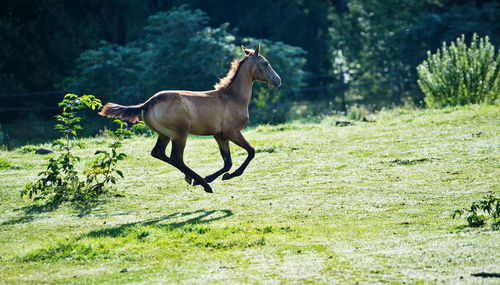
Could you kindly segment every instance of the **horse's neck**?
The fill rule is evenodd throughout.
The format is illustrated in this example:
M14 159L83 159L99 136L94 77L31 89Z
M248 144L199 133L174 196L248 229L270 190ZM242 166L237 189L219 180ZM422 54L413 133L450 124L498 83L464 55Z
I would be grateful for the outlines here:
M228 89L231 99L239 102L248 106L251 98L252 92L253 79L250 73L250 68L247 64L247 66L241 66L241 69L233 80Z

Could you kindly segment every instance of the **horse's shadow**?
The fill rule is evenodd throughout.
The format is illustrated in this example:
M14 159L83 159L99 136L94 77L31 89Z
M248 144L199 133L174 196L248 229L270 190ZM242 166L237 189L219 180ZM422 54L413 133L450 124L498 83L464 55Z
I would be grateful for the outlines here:
M124 224L99 230L91 231L85 236L94 238L103 237L117 237L125 235L133 228L139 226L155 225L158 227L163 228L174 229L182 227L186 225L200 225L227 218L233 215L232 211L226 209L224 210L200 210L184 212L178 212L156 218ZM177 220L181 219L182 221L173 221L169 223L160 223L164 221L173 220ZM184 218L191 216L192 217L182 220Z

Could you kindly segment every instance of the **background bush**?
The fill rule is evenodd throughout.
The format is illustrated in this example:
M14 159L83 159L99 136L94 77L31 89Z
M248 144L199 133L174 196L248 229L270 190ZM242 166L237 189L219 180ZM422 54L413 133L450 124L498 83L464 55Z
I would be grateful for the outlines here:
M236 42L236 37L229 29L229 24L223 24L216 28L208 27L208 16L200 10L191 10L184 6L176 8L150 16L140 38L124 45L102 42L100 48L87 50L80 55L77 62L77 71L75 75L66 79L66 88L76 93L92 92L104 101L112 101L123 104L135 104L145 100L157 92L163 90L211 90L213 85L228 72L232 59L244 57L239 44L244 43L250 48L255 48L260 41L262 45L262 54L268 58L276 72L284 78L282 89L271 90L263 85L255 85L255 100L251 102L255 108L264 108L268 102L274 103L283 98L292 98L295 90L303 85L305 54L303 49L278 42L248 38Z
M431 107L438 107L459 105L463 105L473 103L485 103L492 104L497 98L500 91L500 60L494 46L490 43L488 37L478 39L475 33L469 48L467 46L463 35L448 46L443 42L443 47L434 54L428 53L428 58L417 67L419 78L418 83L420 87L425 94L425 102Z

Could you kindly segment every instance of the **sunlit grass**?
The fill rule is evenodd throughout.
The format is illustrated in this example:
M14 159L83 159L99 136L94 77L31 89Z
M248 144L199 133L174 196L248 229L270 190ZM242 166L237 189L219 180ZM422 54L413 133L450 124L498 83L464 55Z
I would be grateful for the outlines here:
M466 221L449 218L455 209L465 207L489 191L500 192L500 106L468 106L438 110L397 110L383 111L373 116L374 122L354 122L351 126L337 127L335 116L316 119L316 123L296 123L250 128L243 135L255 146L257 155L242 176L228 181L215 180L212 184L215 194L206 194L201 187L187 186L182 174L170 166L149 156L155 138L137 137L125 142L121 150L129 155L120 165L126 175L113 192L92 203L52 205L24 201L19 197L20 189L46 165L46 156L35 155L29 148L0 152L0 278L1 282L40 283L113 283L142 282L146 283L211 282L233 283L300 282L334 283L375 282L477 282L496 283L498 278L480 279L470 274L482 272L500 273L500 232L488 226L479 229L464 227ZM223 165L215 140L210 138L190 137L185 154L187 164L202 175L210 174ZM84 162L95 150L108 144L104 137L83 139L86 149L76 151ZM234 165L240 165L247 153L231 144Z

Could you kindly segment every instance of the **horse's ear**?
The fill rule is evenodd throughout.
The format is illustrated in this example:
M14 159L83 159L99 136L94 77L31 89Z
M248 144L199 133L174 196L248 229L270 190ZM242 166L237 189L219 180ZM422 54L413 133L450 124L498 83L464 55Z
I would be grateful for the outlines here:
M255 56L258 56L260 52L260 43L258 43L258 45L254 53Z
M244 47L242 44L241 47L243 51L246 55L251 55L249 54L253 53L253 51Z

